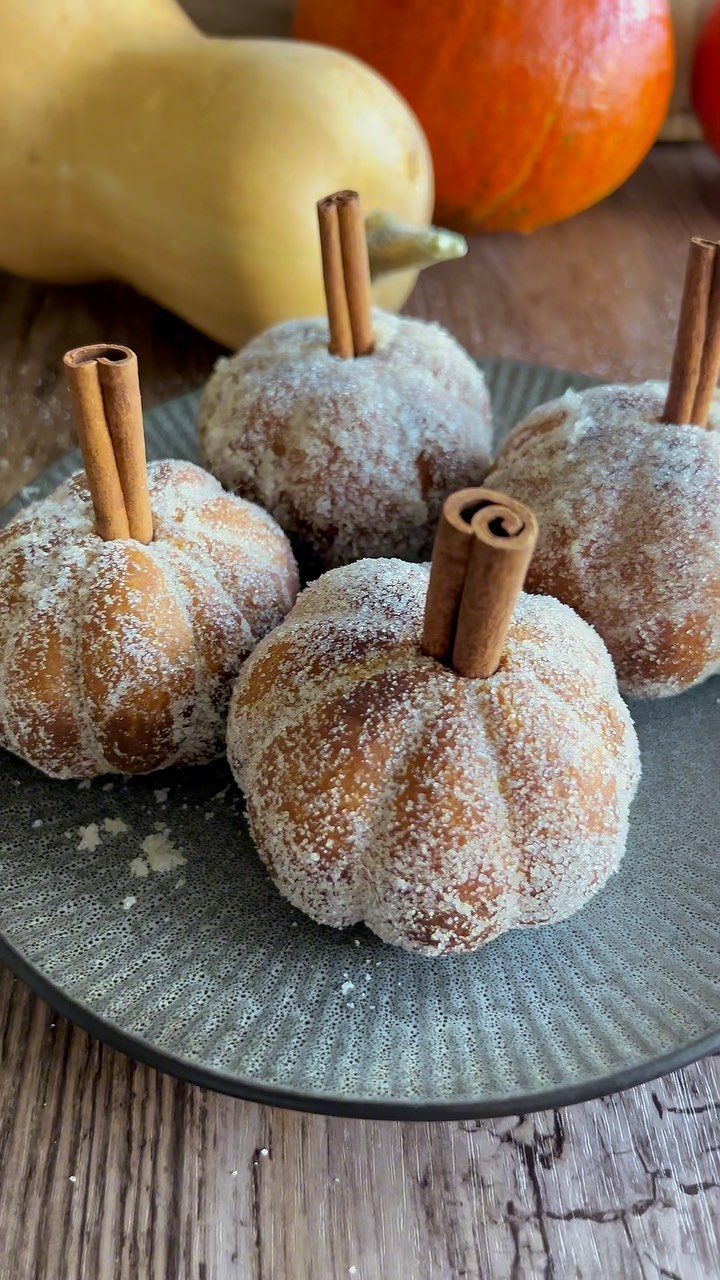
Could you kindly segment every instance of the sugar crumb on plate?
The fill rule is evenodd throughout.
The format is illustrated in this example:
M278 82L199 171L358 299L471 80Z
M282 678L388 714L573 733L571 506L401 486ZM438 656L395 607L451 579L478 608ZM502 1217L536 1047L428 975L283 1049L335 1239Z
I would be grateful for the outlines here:
M128 825L120 818L112 818L106 817L103 823L103 827L106 832L110 834L120 834L128 831Z
M77 846L77 851L93 851L99 847L102 842L102 838L99 831L98 824L94 822L87 825L78 827L78 833L80 840Z

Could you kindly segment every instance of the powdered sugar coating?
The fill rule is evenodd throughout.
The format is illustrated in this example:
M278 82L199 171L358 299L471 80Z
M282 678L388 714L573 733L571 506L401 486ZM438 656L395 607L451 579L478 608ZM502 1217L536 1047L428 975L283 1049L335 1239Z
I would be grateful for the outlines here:
M362 920L384 940L429 955L472 950L513 927L528 927L562 920L582 906L617 868L625 847L629 807L639 779L639 747L628 712L618 695L612 663L598 635L565 606L550 598L520 596L500 670L488 680L465 680L420 653L428 568L393 560L368 560L328 573L302 593L286 621L260 644L242 671L233 695L228 724L228 760L246 796L255 843L281 892L316 921L339 928Z
M268 514L257 507L225 493L215 479L192 463L167 461L149 464L148 475L156 537L149 547L131 540L103 542L94 531L94 517L84 472L71 477L49 497L22 512L0 535L0 744L56 778L87 778L109 772L145 772L173 765L203 763L223 753L226 710L232 680L255 643L289 611L298 591L297 571L287 539Z
M232 358L220 360L202 398L199 422L202 459L226 487L262 504L291 536L301 558L313 570L343 564L364 556L396 556L416 561L429 556L442 502L450 491L481 482L489 464L491 441L490 402L482 373L455 340L439 325L374 311L376 350L370 357L346 360L329 355L327 321L320 319L291 321L261 334Z
M709 430L659 422L668 386L652 381L638 386L602 386L579 393L573 391L533 411L507 440L487 482L533 507L541 534L526 583L528 590L551 594L575 608L603 637L615 662L621 689L632 697L656 697L677 694L720 670L720 397L716 397Z

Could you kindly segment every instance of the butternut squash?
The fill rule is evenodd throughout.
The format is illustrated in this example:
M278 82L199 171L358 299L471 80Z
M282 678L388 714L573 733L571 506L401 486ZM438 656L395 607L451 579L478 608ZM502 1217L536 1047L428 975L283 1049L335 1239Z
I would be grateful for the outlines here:
M340 52L292 41L212 39L201 34L173 0L3 0L0 11L3 74L0 84L0 267L32 278L67 283L119 277L225 344L236 347L257 331L289 317L320 313L324 304L314 201L329 191L351 186L361 190L366 212L391 215L370 220L371 251L379 243L376 269L394 272L376 283L375 300L382 308L398 309L414 283L415 271L406 267L463 252L463 241L406 229L426 226L434 199L429 150L416 119L398 94L366 66Z

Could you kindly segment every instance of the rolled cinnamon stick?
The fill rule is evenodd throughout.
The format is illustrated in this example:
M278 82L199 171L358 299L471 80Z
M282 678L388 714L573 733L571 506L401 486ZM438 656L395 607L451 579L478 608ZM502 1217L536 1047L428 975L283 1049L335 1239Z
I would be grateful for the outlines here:
M343 191L335 195L338 210L345 285L352 332L355 358L371 354L374 349L374 339L372 317L371 279L365 226L358 193L353 191Z
M437 529L434 543L430 578L425 608L422 648L423 653L441 662L450 663L473 536L470 520L485 492L479 488L459 490L446 499Z
M435 542L425 613L422 647L424 654L451 665L459 674L473 678L486 678L497 670L516 603L537 540L537 523L532 512L524 505L493 490L480 488L460 491L450 496L445 502Z
M137 356L127 347L116 346L107 348L97 356L98 372L109 432L113 443L115 457L126 508L130 537L146 545L153 541L153 524L147 478L147 464Z
M328 196L318 202L317 208L321 250L324 288L330 333L329 353L347 360L354 356L353 338L346 292L337 202L335 196Z
M538 529L536 520L530 509L501 494L486 490L486 504L472 516L471 525L473 536L452 656L452 667L461 675L473 678L487 678L496 671L500 663L508 631L536 544Z
M685 424L693 421L693 412L705 340L709 297L717 248L714 243L694 236L690 245L668 392L662 418L665 423Z
M720 246L716 245L713 270L707 303L704 341L690 422L706 429L720 371Z
M97 533L105 540L133 538L145 543L152 541L153 532L147 478L144 436L136 355L128 348L120 345L96 344L71 350L64 356L64 364L75 411L76 425L95 514Z
M80 348L67 352L63 360L72 401L78 436L95 515L95 525L98 535L105 540L124 539L129 538L129 524L112 441L108 427L98 373L97 361L93 352L102 348Z

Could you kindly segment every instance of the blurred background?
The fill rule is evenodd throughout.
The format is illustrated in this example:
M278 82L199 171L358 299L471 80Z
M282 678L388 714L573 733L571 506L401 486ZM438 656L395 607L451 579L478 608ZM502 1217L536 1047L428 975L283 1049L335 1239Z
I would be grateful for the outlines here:
M456 209L442 189L454 180L445 152L466 142L471 163L458 151L459 180L488 182L513 159L507 139L495 125L478 141L473 129L486 106L463 95L459 79L427 104L412 100L418 84L404 83L415 50L417 83L440 81L455 58L474 57L466 67L470 92L480 94L492 30L480 42L453 28L453 7L441 15L424 0L396 0L380 6L384 20L374 20L375 3L279 0L184 0L183 9L204 33L228 37L305 35L358 52L397 84L420 116L434 153L440 217L468 234L468 256L422 271L407 304L408 312L442 322L476 357L497 356L572 369L602 378L635 380L667 374L689 235L720 235L720 159L706 143L692 107L692 66L709 17L717 29L705 82L710 89L706 123L720 132L720 41L720 8L706 0L650 0L590 0L558 10L563 21L578 21L569 36L572 56L583 70L565 97L580 121L555 143L586 146L581 164L540 174L528 206L477 216L478 192L462 191ZM201 386L224 347L240 345L232 325L204 323L203 304L227 284L226 262L213 256L229 224L212 230L221 192L204 178L204 136L214 145L216 172L224 173L222 144L236 172L257 188L256 216L261 231L271 212L266 187L244 157L255 130L237 119L226 128L220 98L235 74L219 67L202 102L195 102L179 71L168 100L179 121L175 136L156 156L162 199L148 185L145 208L158 207L153 235L126 233L139 264L132 272L116 266L90 273L82 286L46 282L63 276L16 265L5 234L1 260L11 271L0 278L0 504L72 444L70 418L59 370L62 351L87 341L125 342L138 351L146 407ZM309 179L299 202L309 258L296 260L274 288L282 303L283 283L312 277L307 308L287 301L290 314L321 310L314 203L326 181L346 186L346 176L326 164L317 192ZM185 196L201 218L211 205L205 247L181 260L185 280L158 288L155 278L161 258L172 277L172 243ZM507 13L521 25L516 63L533 63L532 22L543 16L543 0L524 6L479 4L469 15ZM516 110L515 144L525 146L536 125L532 112L537 84L553 111L553 86L535 82L506 88ZM171 0L157 0L131 9L144 56L150 56L162 22L179 18ZM140 203L127 176L118 199L117 227L131 226ZM131 167L140 138L122 139L123 118L104 152L112 163L114 145ZM236 290L249 311L265 285L259 265L256 278ZM206 135L190 135L195 108L216 111ZM231 253L261 260L256 244L241 231ZM155 156L147 143L143 173L154 182ZM268 244L268 273L277 273L277 244ZM17 196L16 184L6 181L3 199L7 209ZM74 15L94 13L71 0L62 2ZM293 159L293 182L303 181L303 164ZM32 24L23 6L18 17L25 35ZM560 54L552 71L560 84L564 73ZM366 156L380 150L371 137L364 141ZM119 236L113 229L105 238L116 250ZM673 76L671 22L678 70ZM492 75L502 83L503 67L496 62ZM592 116L584 139L584 111ZM157 109L153 91L147 110ZM429 27L417 20L426 11Z

